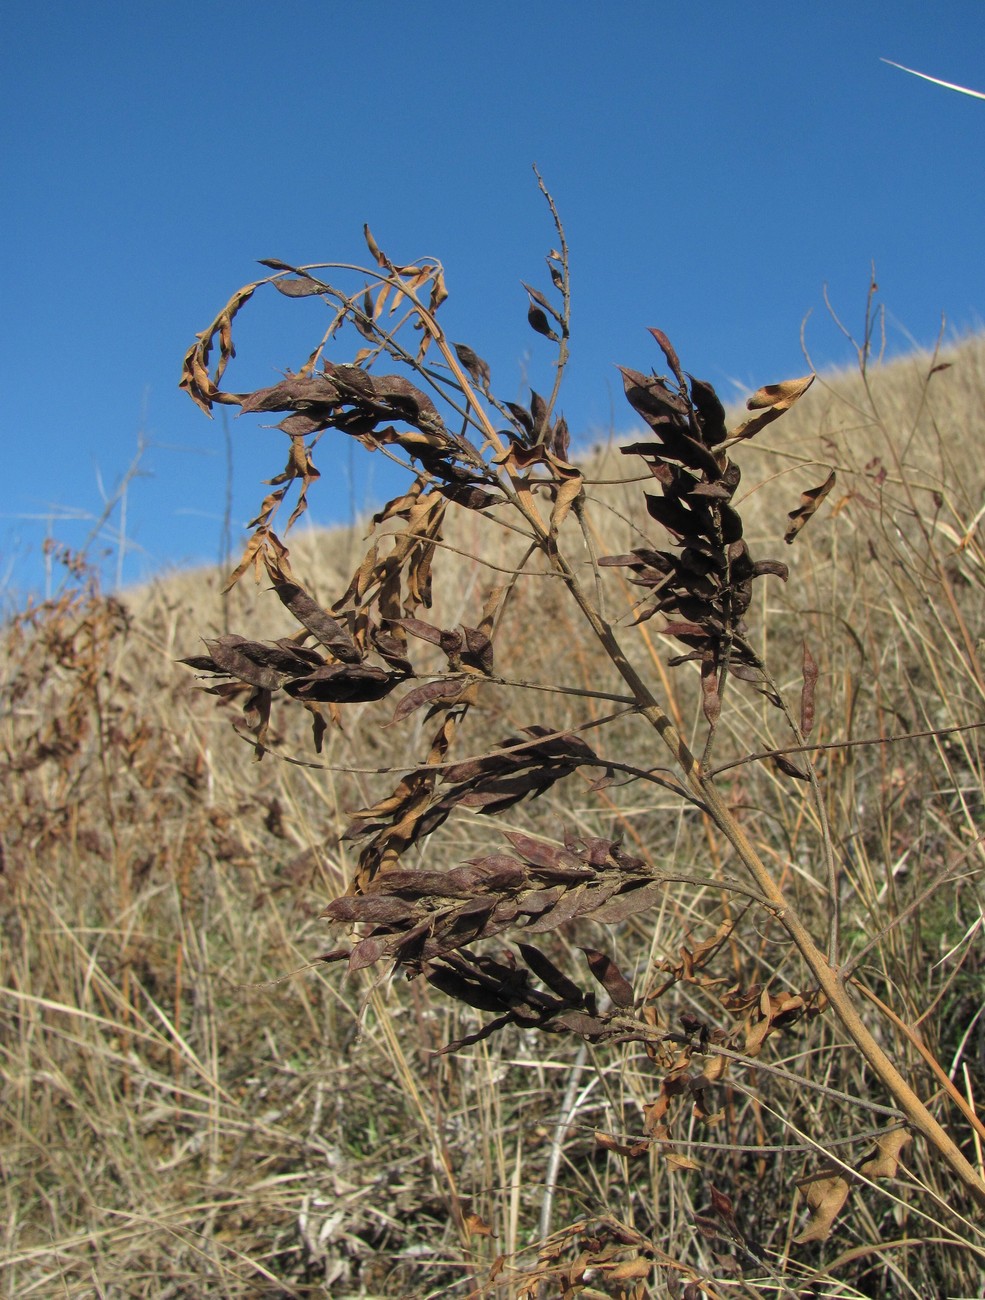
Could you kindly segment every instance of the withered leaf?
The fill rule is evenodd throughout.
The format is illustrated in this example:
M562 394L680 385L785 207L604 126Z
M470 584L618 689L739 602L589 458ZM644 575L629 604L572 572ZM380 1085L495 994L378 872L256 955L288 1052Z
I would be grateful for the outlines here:
M215 666L222 671L254 686L274 690L281 686L285 676L272 668L265 666L260 661L265 647L258 643L250 642L244 638L232 634L211 640L207 640L206 644Z
M523 864L506 855L494 854L453 869L447 873L447 879L465 892L465 897L480 890L496 893L501 893L521 888L527 881L528 873Z
M530 410L533 423L533 431L539 437L543 436L549 413L547 403L543 396L534 390L531 390Z
M398 723L424 705L431 707L446 704L454 704L462 701L475 678L460 677L450 680L441 680L429 682L412 689L399 703L388 726Z
M380 249L375 240L367 223L363 227L364 237L371 255L376 261L379 266L388 269L392 269L391 264L386 256Z
M655 376L646 376L635 370L620 366L627 398L632 406L643 416L664 420L670 415L684 416L685 422L690 412L688 401L678 393L672 392L660 378Z
M521 281L523 287L534 301L542 307L560 323L561 321L561 315L544 295L538 290L525 282Z
M550 519L551 536L556 536L575 501L581 496L583 479L580 473L564 475L557 489Z
M761 388L747 400L748 409L759 409L762 413L741 425L730 434L733 439L747 439L754 436L788 410L810 386L814 378L813 374L803 378Z
M276 385L256 390L245 396L240 403L241 413L247 414L294 410L310 411L317 408L319 412L333 410L340 400L340 393L337 385L325 375L290 375Z
M273 584L278 597L299 622L324 646L337 658L346 663L358 663L361 657L359 650L349 632L325 611L295 582L275 579Z
M611 958L599 950L583 947L592 974L606 990L615 1005L622 1007L632 1006L635 1000L634 989Z
M555 342L560 342L559 337L550 325L547 315L537 304L531 303L528 310L527 319L533 330Z
M725 440L727 434L725 410L712 385L689 374L691 399L696 411L703 439L710 446Z
M805 640L803 648L802 675L803 679L803 686L801 696L801 715L800 724L802 733L805 737L809 736L812 730L815 718L815 690L819 672L818 666Z
M286 296L296 298L318 295L326 291L327 286L311 277L301 276L302 277L277 279L273 281L275 289Z
M496 1235L491 1226L487 1223L476 1213L471 1213L466 1215L463 1222L468 1236L476 1236L493 1237Z
M804 1230L793 1239L795 1243L802 1244L812 1241L825 1241L830 1235L837 1217L849 1196L850 1184L839 1172L824 1171L797 1183L805 1197L809 1212L808 1222Z
M529 836L522 832L508 832L503 833L523 859L532 865L548 869L566 866L580 868L583 864L563 846Z
M363 939L356 944L349 957L348 968L350 972L354 972L374 964L385 953L385 943L381 937L372 935Z
M336 922L384 924L400 923L415 915L415 909L410 903L394 897L361 895L359 896L344 896L335 900L326 907L321 916Z
M573 1010L562 1013L555 1018L553 1023L558 1026L569 1030L590 1040L594 1040L605 1035L607 1027L605 1021L582 1011Z
M614 1267L608 1268L605 1275L608 1282L624 1282L638 1280L648 1277L654 1268L654 1261L643 1257L639 1257L635 1259L616 1263Z
M785 542L791 544L816 511L821 503L831 490L836 480L836 472L832 470L824 482L817 487L806 491L802 494L800 507L789 513L788 517L791 521L784 535Z
M899 1159L904 1147L912 1141L912 1135L904 1129L896 1129L885 1134L877 1140L877 1148L874 1154L865 1159L858 1167L859 1172L870 1179L896 1177Z
M597 1130L594 1134L594 1140L599 1148L630 1158L635 1158L647 1153L650 1147L650 1142L646 1139L631 1143L623 1143L612 1136Z
M816 377L813 373L804 377L763 386L747 399L747 408L751 410L770 408L786 411L808 390Z
M667 887L662 881L661 882L640 883L615 894L592 910L591 916L594 921L607 924L616 924L659 904L665 896Z
M503 403L516 421L518 425L526 435L531 435L534 430L534 421L530 412L524 407L518 404L510 402Z
M672 1152L668 1152L664 1157L664 1161L667 1167L672 1170L700 1171L702 1167L698 1162L691 1158Z
M470 347L463 343L455 343L453 346L459 361L474 382L488 395L491 376L489 365Z
M345 665L325 665L317 669L304 678L288 682L283 687L288 693L298 699L340 703L349 702L367 702L381 699L406 679L405 674L398 672L389 673L383 669L363 664Z
M786 775L798 780L805 781L810 780L809 775L782 754L776 754L772 756L773 762L778 769Z
M683 387L684 380L680 362L677 353L666 334L658 328L651 327L649 331L662 350L669 366L679 384Z
M442 1055L455 1053L465 1047L473 1045L490 1037L501 1029L515 1020L511 1011L491 1021L475 1032L448 1043L436 1051L434 1055Z
M565 1001L574 1006L580 1006L584 1001L584 996L578 986L561 972L541 951L532 945L517 941L517 946L529 968L544 984Z
M425 977L431 985L452 998L476 1009L494 1012L502 1012L505 1008L504 999L498 994L483 987L473 980L467 980L444 966L436 966L425 969Z
M442 483L437 485L437 490L446 498L467 509L481 511L498 502L500 498L472 484L462 483Z

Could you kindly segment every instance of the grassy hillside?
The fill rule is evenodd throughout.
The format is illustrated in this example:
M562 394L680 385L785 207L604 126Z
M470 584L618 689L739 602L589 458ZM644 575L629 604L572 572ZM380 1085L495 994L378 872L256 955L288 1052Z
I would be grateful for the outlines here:
M100 594L81 567L58 602L32 609L7 630L3 674L0 929L0 1288L16 1297L389 1296L657 1295L982 1296L985 1242L973 1205L922 1139L903 1147L881 1176L863 1160L897 1123L889 1097L844 1038L777 921L723 884L735 872L732 848L700 810L626 772L664 762L635 712L585 730L607 707L598 699L517 685L485 688L454 745L459 761L532 724L578 731L615 764L609 781L581 770L496 820L462 809L426 841L414 864L439 871L502 849L504 828L559 841L564 827L619 843L669 881L659 903L612 925L576 920L543 943L558 968L585 976L584 946L611 956L668 1039L648 1052L639 1041L594 1043L514 1025L455 1054L435 1054L491 1017L375 966L351 974L317 959L346 938L319 915L353 878L357 846L342 836L355 809L373 806L426 751L424 710L391 727L396 698L350 707L314 753L308 716L275 703L266 757L256 762L238 698L220 704L179 661L225 630L263 639L291 636L297 627L271 592L243 581L224 599L216 573L191 572L117 599ZM981 1173L985 1084L983 798L985 560L980 523L985 506L985 341L972 339L937 359L922 355L820 379L784 419L732 453L744 472L738 495L753 556L787 561L791 579L759 581L748 623L779 687L799 697L805 640L819 668L813 743L837 872L843 959L852 964L867 1022ZM809 786L757 754L791 744L781 716L761 691L732 683L713 755L728 804L803 916L824 932L832 897L818 859L819 817ZM620 683L546 570L521 579L498 636L496 671L503 680L618 694ZM486 591L513 569L523 542L503 531L490 549L483 518L462 510L436 558L434 625L476 625ZM590 458L582 556L624 553L658 531L645 512L639 463L608 447ZM622 568L602 569L605 602L639 669L662 688L677 727L697 744L705 729L695 666L665 667L680 646L659 634L659 617L631 631L634 589ZM301 537L290 558L314 595L326 603L366 550L362 531ZM853 1169L851 1195L827 1239L799 1241L829 1160L829 1179ZM712 1087L678 1096L696 1036L710 1034L740 1057ZM784 546L787 513L834 468L837 484L799 538Z

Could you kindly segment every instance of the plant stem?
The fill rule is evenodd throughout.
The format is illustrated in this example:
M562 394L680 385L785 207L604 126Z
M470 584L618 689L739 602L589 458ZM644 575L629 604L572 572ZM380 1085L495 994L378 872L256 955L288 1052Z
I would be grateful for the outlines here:
M945 1160L981 1210L985 1211L985 1183L866 1027L842 976L828 961L797 912L784 895L709 776L704 774L698 761L624 653L611 627L600 615L557 548L544 546L609 658L638 701L640 714L649 722L676 759L692 791L704 801L713 820L732 845L773 914L792 939L847 1033L912 1125Z

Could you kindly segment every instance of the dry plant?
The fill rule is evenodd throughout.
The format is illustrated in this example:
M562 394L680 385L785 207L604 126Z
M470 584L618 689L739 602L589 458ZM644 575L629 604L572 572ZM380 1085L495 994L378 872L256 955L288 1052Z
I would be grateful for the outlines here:
M384 725L411 724L423 732L424 748L414 763L375 765L397 775L397 783L354 813L346 838L361 845L352 879L323 915L350 930L352 942L320 956L353 973L376 965L405 974L490 1018L440 1051L460 1052L507 1028L574 1037L594 1048L631 1046L651 1062L652 1080L636 1135L597 1133L597 1146L628 1162L653 1153L688 1167L686 1130L694 1123L717 1135L737 1098L753 1099L766 1117L759 1080L782 1068L762 1055L772 1035L825 1014L836 1019L871 1083L852 1098L805 1073L796 1080L805 1092L848 1106L836 1132L806 1132L784 1115L774 1116L798 1141L767 1141L762 1150L814 1150L819 1158L799 1182L809 1219L787 1248L827 1239L855 1184L892 1178L914 1133L950 1173L946 1211L972 1216L985 1208L985 1182L972 1160L981 1123L951 1084L964 1126L953 1136L894 1061L882 1025L904 1023L886 1006L884 1024L870 1028L861 998L884 1004L855 978L860 956L845 957L841 918L844 876L812 743L818 663L805 643L796 693L771 670L747 621L758 577L788 578L786 564L752 559L735 499L741 472L729 453L783 415L808 389L814 376L763 387L747 403L756 414L731 431L713 387L685 372L667 336L652 329L670 375L623 370L626 397L650 433L619 452L640 462L656 491L643 496L666 549L647 534L625 555L598 555L590 485L569 456L569 433L556 408L568 355L570 291L565 234L547 191L559 243L547 258L550 292L527 285L529 325L556 347L554 390L524 406L496 398L488 366L469 345L449 342L437 318L447 292L440 264L396 265L365 231L374 266L266 264L274 274L237 291L187 355L182 384L203 411L225 402L245 413L286 413L277 426L291 442L288 463L261 506L233 583L250 570L265 577L302 630L267 643L231 633L207 641L207 653L186 660L226 703L239 698L258 758L268 749L274 698L300 703L310 714L315 750L351 705L375 704L398 692ZM314 599L295 572L274 523L294 484L299 488L286 528L302 515L314 480L313 448L330 429L405 464L412 480L372 521L379 531L347 584L329 602ZM616 782L638 782L653 800L672 793L704 820L716 871L665 869L642 844L631 853L623 835L590 834L563 811L553 840L515 828L503 815L579 773L599 798ZM574 1225L506 1284L518 1295L591 1286L608 1294L643 1296L653 1264L681 1268L659 1238L606 1218L601 1226ZM300 370L272 386L244 394L219 387L233 352L233 318L258 289L269 284L290 298L321 298L331 310L328 328ZM806 878L814 895L809 922L781 855L763 853L723 786L721 775L749 762L770 762L787 783L783 798L816 832ZM704 734L695 745L629 653L605 580L606 568L626 570L644 594L635 602L635 624L663 615L660 632L685 648L669 664L698 666ZM511 614L528 579L569 597L608 664L579 686L558 679L546 655L510 655ZM665 906L675 883L717 892L725 915L708 938L682 945L677 963L650 957L631 982L598 935ZM478 515L496 537L474 553L496 575L456 626L420 617L434 605L451 509ZM735 1267L753 1270L767 1290L779 1285L786 1256L771 1258L725 1187L709 1182L710 1210L692 1217L700 1232L733 1245ZM787 733L782 743L719 759L723 711L745 690L775 709ZM573 696L596 710L569 727L536 712L490 746L488 716L501 694ZM742 926L762 927L797 949L803 973L768 969L749 981L740 959ZM502 844L448 866L448 838L431 840L450 821L478 815L502 820ZM605 728L628 719L654 736L646 761L626 763ZM837 482L834 468L789 513L784 540L791 544ZM365 343L347 363L328 359L346 325ZM668 994L685 984L702 990L700 1011L684 1012ZM708 968L724 950L733 953L735 983L711 977ZM977 677L977 649L963 624L957 648ZM479 1288L494 1287L512 1260L500 1253ZM492 1231L481 1219L463 1219L466 1236ZM851 1156L852 1144L875 1144L863 1160ZM926 731L940 743L950 730L937 724ZM355 289L337 287L346 273L359 279Z
M188 357L187 382L202 400L279 413L291 460L258 515L246 558L276 594L220 593L213 574L183 574L149 591L103 596L81 557L63 556L72 580L64 596L24 612L5 630L0 755L8 797L0 813L0 1140L3 1204L0 1287L15 1296L479 1296L979 1296L985 1251L977 1208L985 1079L981 755L985 476L972 435L985 398L985 345L878 365L879 313L869 304L853 373L763 389L751 418L731 420L657 336L667 377L624 371L627 395L649 434L573 463L557 406L568 338L568 255L559 229L546 292L528 288L529 321L559 362L551 396L509 405L474 349L448 343L437 320L444 290L438 265L395 266L374 247L369 268L274 268L265 285L330 306L329 330L307 365L267 391L234 397L220 389L236 313L257 285L238 293ZM361 532L275 535L316 479L311 447L344 434L406 466L408 489ZM808 517L830 482L819 516L782 551L789 569L752 558ZM196 667L222 708L173 665L205 633ZM361 336L348 365L329 359L353 327Z

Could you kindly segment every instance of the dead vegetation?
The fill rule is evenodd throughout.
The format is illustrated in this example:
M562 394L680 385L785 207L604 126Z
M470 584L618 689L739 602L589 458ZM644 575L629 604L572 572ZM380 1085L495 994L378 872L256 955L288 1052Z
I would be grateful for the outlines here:
M443 338L440 266L397 266L369 241L374 262L345 290L327 268L273 267L269 283L288 295L325 299L330 328L302 369L266 391L234 395L221 388L236 314L259 287L241 289L188 354L185 383L196 401L279 415L291 458L260 509L240 572L262 576L221 598L209 574L122 599L102 596L80 564L61 599L21 615L7 631L4 708L2 1100L5 1288L18 1295L642 1296L979 1294L985 1248L981 1227L985 1015L982 1008L982 471L973 441L985 391L982 342L881 367L871 355L879 317L870 304L855 374L761 389L742 429L655 331L665 376L625 370L626 394L648 432L575 465L557 404L566 357L569 294L564 243L548 257L548 292L529 287L529 324L556 350L558 385L523 406L495 400L495 381L473 349ZM408 489L355 536L287 546L278 511L298 518L337 437L407 461Z

